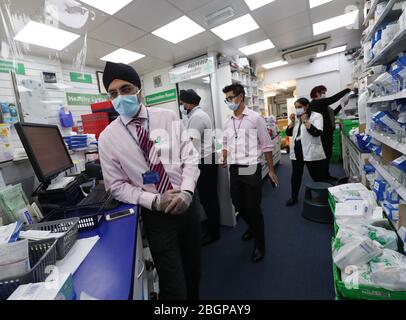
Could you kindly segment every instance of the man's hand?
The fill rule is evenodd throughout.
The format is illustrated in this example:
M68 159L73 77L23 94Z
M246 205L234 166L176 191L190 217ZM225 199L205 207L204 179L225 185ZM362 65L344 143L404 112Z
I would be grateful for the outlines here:
M226 168L227 166L227 151L223 151L222 154L222 158L221 156L220 163L222 168Z
M175 190L170 190L161 195L157 195L156 201L154 201L154 203L151 210L163 212L166 211L167 208L180 191L181 190L177 190L173 189Z
M275 184L276 188L279 184L278 178L274 170L275 169L270 169L269 174L268 173L270 180L271 178L271 181Z
M192 194L186 191L172 191L175 196L167 207L164 213L168 213L174 215L183 214L190 206L193 200L193 198ZM171 190L167 192L171 193Z

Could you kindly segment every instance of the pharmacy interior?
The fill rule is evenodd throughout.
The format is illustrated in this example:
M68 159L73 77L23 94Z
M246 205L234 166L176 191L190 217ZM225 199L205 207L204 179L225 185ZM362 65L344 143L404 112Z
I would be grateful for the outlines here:
M217 179L222 239L202 250L202 298L213 299L306 299L367 300L406 299L406 111L406 1L398 0L221 0L92 1L88 0L5 0L0 5L0 300L52 300L56 299L141 300L159 300L159 276L145 234L138 204L120 202L105 189L99 156L99 136L120 116L110 99L103 83L103 71L107 60L130 65L140 74L142 102L148 110L169 110L187 127L188 114L182 111L181 91L192 89L200 98L200 107L208 116L215 132L213 137L214 153L222 158L224 125L234 114L225 102L224 88L233 83L244 87L244 107L258 114L265 123L273 145L273 164L280 180L276 187L269 182L269 160L261 157L262 203L265 219L270 256L262 262L266 267L257 272L253 265L237 260L241 256L235 235L243 222L232 201L229 167L219 165ZM313 89L319 86L331 102L326 106L332 129L330 169L334 176L324 181L315 181L305 172L297 205L288 208L284 205L291 192L292 155L297 137L291 135L292 114L297 114L298 100L314 103ZM323 271L309 276L312 290L305 286L294 289L300 276L290 268L299 262ZM296 244L284 242L282 231L307 236ZM307 241L318 243L313 254L304 250ZM199 206L202 225L209 219L203 207ZM276 281L284 282L287 286L279 292L272 284ZM234 277L241 279L241 290L233 289ZM228 270L219 262L227 257ZM49 271L56 266L59 274ZM276 253L283 258L271 259Z

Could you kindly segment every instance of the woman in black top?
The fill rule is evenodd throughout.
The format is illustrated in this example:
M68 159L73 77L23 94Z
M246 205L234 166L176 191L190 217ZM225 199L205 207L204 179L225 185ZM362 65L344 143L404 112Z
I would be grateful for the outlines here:
M333 144L333 136L335 124L335 116L341 111L342 107L340 106L333 111L329 106L337 102L345 96L351 92L351 89L346 89L342 91L331 97L326 97L327 88L324 86L319 86L314 88L311 92L311 97L312 99L310 107L312 111L322 114L324 122L324 126L323 133L321 139L326 156L325 165L325 176L332 180L336 180L337 179L331 176L329 170L329 165L332 154Z

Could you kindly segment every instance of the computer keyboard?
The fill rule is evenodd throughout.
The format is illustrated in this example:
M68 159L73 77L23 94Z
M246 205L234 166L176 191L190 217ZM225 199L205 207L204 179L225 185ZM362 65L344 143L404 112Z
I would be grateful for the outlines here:
M75 177L62 177L61 179L54 183L48 186L47 191L54 190L64 189L68 184L75 180Z

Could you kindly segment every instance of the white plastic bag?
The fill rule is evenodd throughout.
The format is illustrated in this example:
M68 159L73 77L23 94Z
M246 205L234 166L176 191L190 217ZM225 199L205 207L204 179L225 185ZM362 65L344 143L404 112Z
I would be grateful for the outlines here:
M338 242L341 241L336 238L333 244L333 258L334 262L340 270L345 270L346 267L351 265L360 266L368 263L369 261L378 256L382 253L382 249L381 249L379 244L366 237L358 238L354 235L354 241L351 241L345 244Z

